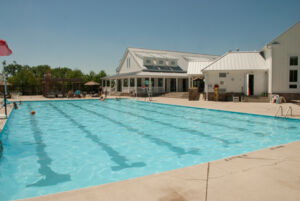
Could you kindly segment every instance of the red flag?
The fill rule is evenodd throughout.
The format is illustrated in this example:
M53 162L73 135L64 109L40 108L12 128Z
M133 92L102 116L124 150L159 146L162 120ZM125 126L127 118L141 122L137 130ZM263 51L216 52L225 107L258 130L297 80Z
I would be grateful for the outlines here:
M12 52L9 48L6 42L7 41L5 41L1 39L0 40L0 56L8 56L12 54Z

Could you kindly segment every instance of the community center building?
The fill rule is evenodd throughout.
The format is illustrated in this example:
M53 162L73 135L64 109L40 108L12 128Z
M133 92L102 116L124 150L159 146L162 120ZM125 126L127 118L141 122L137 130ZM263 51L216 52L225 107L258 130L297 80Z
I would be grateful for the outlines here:
M214 100L215 94L215 88L217 85L220 100L232 100L232 96L247 97L264 97L268 98L275 94L284 97L287 101L300 98L299 64L300 50L300 20L299 22L270 42L265 45L260 51L229 51L222 56L180 52L132 48L127 49L119 66L116 75L106 77L104 80L105 89L112 92L116 91L122 94L146 95L150 91L155 95L171 92L187 92L189 88L198 88L198 93L203 93L203 97L207 100Z

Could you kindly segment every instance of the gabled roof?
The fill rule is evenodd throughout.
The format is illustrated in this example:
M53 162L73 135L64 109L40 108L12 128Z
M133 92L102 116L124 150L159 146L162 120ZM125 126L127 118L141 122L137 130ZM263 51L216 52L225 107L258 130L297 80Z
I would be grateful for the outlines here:
M189 61L199 60L204 61L210 61L214 60L220 56L195 53L183 52L176 51L160 50L158 50L137 48L128 47L130 48L127 48L118 68L117 67L117 71L118 73L128 53L129 54L134 58L134 59L141 69L141 71L146 70L148 69L143 65L143 58L147 58L148 57L153 58L164 59L177 60L178 66L182 68L183 71L187 71Z
M195 75L202 74L202 70L214 61L190 61L188 65L188 69L187 74L190 75Z
M229 52L210 64L201 71L220 70L267 70L267 67L264 59L260 54L259 52L256 51L252 52Z
M298 21L298 22L282 33L270 42L269 41L268 45L277 44L278 44L278 40L284 35L294 29L295 27L300 26L300 21Z

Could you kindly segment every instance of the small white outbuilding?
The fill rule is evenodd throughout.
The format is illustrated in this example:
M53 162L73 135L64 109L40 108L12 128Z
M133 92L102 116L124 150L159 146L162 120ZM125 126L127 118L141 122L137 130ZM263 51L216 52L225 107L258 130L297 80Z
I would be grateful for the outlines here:
M202 72L205 78L205 93L209 100L212 100L214 96L214 86L218 85L219 87L220 100L226 100L231 99L233 95L241 95L256 96L267 95L268 89L268 68L266 64L265 60L259 52L255 51L247 52L242 52L239 51L235 52L229 52L224 55L207 66L202 70Z

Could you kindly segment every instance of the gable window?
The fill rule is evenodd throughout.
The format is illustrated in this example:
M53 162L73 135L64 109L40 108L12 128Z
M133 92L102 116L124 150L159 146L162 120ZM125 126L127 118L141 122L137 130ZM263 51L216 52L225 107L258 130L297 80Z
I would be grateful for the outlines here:
M170 64L173 66L175 66L176 62L175 61L171 61Z
M137 87L141 87L142 85L142 79L141 78L137 78Z
M135 85L135 79L131 78L130 81L130 87L134 87Z
M297 66L298 64L298 56L291 56L290 59L290 66Z
M127 58L127 68L130 68L130 58Z
M123 81L123 85L124 87L128 87L128 79L124 79Z
M163 65L164 64L163 60L159 60L158 64L159 62L159 65Z
M151 60L150 59L146 59L146 63L145 61L146 64L151 64Z
M226 77L226 73L219 73L219 77L221 78L225 78Z
M290 70L289 77L289 81L292 82L297 82L298 80L298 70Z

